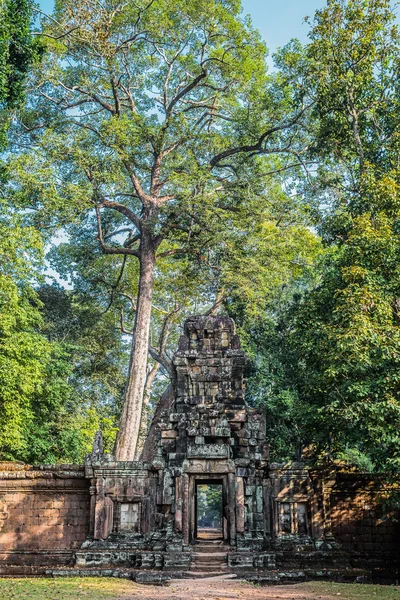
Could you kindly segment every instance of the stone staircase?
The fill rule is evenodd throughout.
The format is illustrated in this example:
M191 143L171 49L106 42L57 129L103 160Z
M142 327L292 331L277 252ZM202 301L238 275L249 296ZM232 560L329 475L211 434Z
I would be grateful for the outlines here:
M203 578L223 575L229 573L227 559L229 548L222 540L205 539L198 542L194 547L192 555L192 559L190 569L185 575L185 577L192 578Z

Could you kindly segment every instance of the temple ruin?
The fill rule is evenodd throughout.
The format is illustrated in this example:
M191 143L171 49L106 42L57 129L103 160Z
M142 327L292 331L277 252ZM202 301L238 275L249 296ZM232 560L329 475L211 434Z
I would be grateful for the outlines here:
M397 538L400 529L392 514L382 514L380 500L386 489L385 478L338 467L311 469L301 462L286 465L270 463L264 411L251 408L245 402L245 381L246 359L235 331L234 321L227 317L192 317L187 320L173 362L175 378L158 405L140 461L118 462L103 452L101 435L96 436L93 451L84 466L32 467L14 463L0 465L0 573L99 574L131 577L139 581L154 581L171 577L192 577L231 572L254 580L275 582L313 578L360 580L395 578L398 566ZM216 506L208 516L203 504L210 489Z

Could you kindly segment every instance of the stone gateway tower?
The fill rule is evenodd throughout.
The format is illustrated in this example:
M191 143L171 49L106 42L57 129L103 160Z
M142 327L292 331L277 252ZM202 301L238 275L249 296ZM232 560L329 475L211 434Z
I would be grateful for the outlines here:
M197 541L197 487L203 484L220 485L222 494L222 538L228 545L260 549L265 528L263 508L263 486L266 480L268 461L268 446L265 440L265 425L262 412L247 408L244 398L244 374L246 359L236 335L233 321L226 317L193 317L186 321L183 335L173 361L176 372L175 392L171 406L156 416L155 425L158 430L155 437L157 457L164 463L163 506L173 518L174 533L181 534L184 547Z
M93 539L88 541L78 556L79 565L101 564L108 560L111 549L117 562L123 562L128 555L131 561L156 567L189 569L194 555L209 554L210 549L223 550L213 553L215 564L206 560L206 566L221 569L216 555L223 555L227 567L228 549L231 564L240 564L240 556L235 556L236 552L256 552L258 563L265 544L265 532L269 530L268 515L264 508L268 500L268 445L265 438L265 424L262 411L250 409L244 400L244 380L246 361L232 318L224 317L191 317L185 322L184 332L173 360L175 379L160 401L142 455L143 461L122 463L103 455L98 443L86 464L87 474L92 480L91 528ZM205 532L199 529L198 491L201 486L211 486L221 492L221 513L217 528L205 539Z

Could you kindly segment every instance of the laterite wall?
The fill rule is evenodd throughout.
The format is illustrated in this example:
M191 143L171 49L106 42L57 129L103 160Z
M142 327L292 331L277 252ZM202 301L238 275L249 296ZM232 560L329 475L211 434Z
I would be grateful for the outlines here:
M399 551L400 529L399 516L385 506L385 501L388 497L390 492L377 475L373 478L359 474L338 474L331 496L331 520L332 532L336 541L340 543L345 550L368 554L393 554Z
M27 568L31 566L59 565L71 564L73 559L73 550L79 548L88 535L89 519L89 482L84 476L84 467L72 465L34 467L18 463L0 463L0 573L5 572L10 573L10 569L7 565L22 565Z
M74 553L88 537L89 531L90 481L86 479L83 466L70 465L33 467L19 463L0 463L0 575L24 575L45 573L47 568L75 564ZM388 488L383 479L355 473L338 471L326 479L321 472L314 481L325 499L326 511L320 525L325 532L331 532L343 550L348 551L352 566L361 568L370 567L380 576L386 570L395 571L399 554L400 518L385 508L381 501L388 495ZM304 490L305 497L310 490ZM323 505L317 501L316 506Z

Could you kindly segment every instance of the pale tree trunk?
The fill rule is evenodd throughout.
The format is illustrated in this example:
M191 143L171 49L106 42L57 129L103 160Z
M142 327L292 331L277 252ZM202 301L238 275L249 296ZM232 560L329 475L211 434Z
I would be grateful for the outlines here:
M137 444L135 460L140 460L149 430L150 422L150 402L152 385L162 365L171 377L171 366L168 359L165 355L165 350L168 340L169 333L172 325L172 317L180 310L178 305L171 312L165 315L162 325L157 349L152 348L150 352L152 358L156 361L152 368L148 370L143 397L143 405L138 442Z
M140 460L140 456L141 456L148 431L150 418L150 404L151 390L152 384L159 370L161 365L157 362L150 371L147 376L144 390L143 399L143 404L140 425L139 433L135 456L135 460Z
M120 427L116 442L115 453L116 461L130 461L134 460L139 433L142 412L144 391L146 382L152 302L155 256L151 235L143 230L141 239L140 258L140 271L135 323L132 344L129 371L120 423Z

